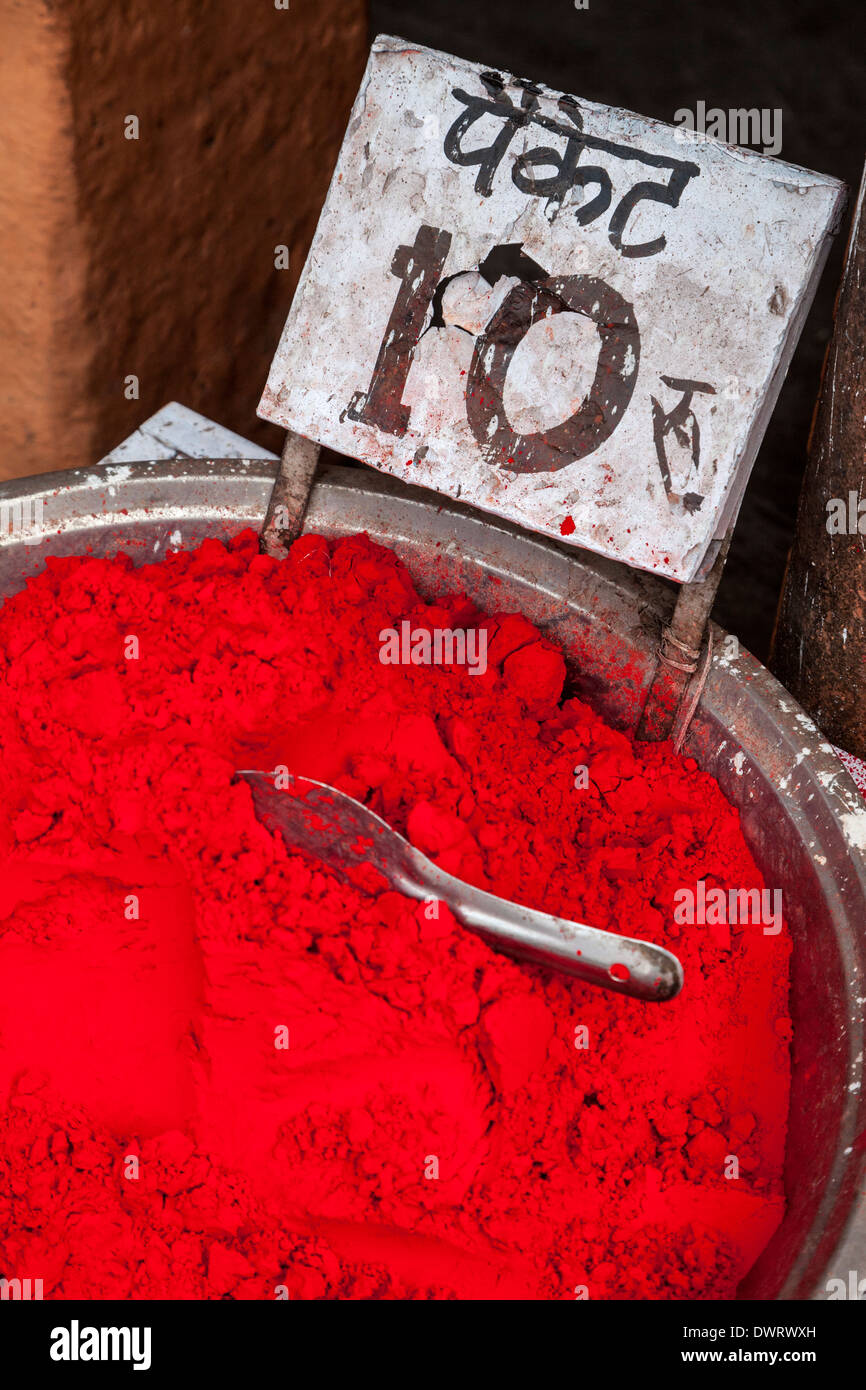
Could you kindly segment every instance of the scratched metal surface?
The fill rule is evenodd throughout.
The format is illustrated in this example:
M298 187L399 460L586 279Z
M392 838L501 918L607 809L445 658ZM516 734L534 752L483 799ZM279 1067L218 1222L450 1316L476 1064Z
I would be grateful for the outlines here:
M833 179L714 141L688 142L672 126L526 84L466 62L388 37L376 40L313 245L262 398L259 414L355 458L547 534L680 581L697 577L715 553L713 542L739 508L748 473L805 316L841 206L842 186Z

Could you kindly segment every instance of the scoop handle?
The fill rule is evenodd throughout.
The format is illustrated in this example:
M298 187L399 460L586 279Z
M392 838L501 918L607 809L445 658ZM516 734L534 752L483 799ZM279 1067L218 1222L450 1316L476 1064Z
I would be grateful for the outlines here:
M457 879L426 860L422 878L415 863L412 874L401 873L401 889L415 898L434 897L444 901L462 924L477 932L498 950L532 962L561 970L590 984L643 1000L659 1002L674 998L684 985L681 962L670 952L647 941L626 937L531 909L500 898Z

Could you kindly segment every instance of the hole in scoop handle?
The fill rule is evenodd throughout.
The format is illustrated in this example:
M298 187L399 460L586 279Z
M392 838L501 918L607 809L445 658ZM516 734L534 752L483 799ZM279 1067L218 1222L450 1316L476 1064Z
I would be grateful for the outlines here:
M532 962L555 968L596 986L644 1000L659 1002L676 997L683 985L683 972L679 959L662 947L525 908L470 886L439 870L426 888L438 894L463 924L478 932L496 948Z

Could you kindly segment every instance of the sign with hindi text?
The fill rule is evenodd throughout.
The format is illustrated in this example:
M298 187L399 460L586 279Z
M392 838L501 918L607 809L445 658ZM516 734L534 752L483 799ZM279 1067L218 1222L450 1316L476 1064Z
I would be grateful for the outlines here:
M373 47L322 215L258 410L263 417L386 472L628 564L687 581L704 574L739 507L746 481L817 282L844 197L838 181L633 114L596 104L390 37L379 37Z

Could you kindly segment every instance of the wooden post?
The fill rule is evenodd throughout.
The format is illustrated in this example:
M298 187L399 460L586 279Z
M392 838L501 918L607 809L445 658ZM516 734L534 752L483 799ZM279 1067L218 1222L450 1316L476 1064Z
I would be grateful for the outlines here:
M771 667L831 740L854 755L866 757L866 431L866 227L864 223L864 174L849 240L845 268L836 303L834 333L829 346L809 442L809 458L800 499L797 528L786 571L771 655Z
M290 545L300 534L307 505L320 453L320 446L290 431L286 435L276 481L271 496L262 530L260 547L263 552L279 559L284 557Z
M636 732L638 740L658 741L674 736L678 722L678 743L685 732L694 709L689 710L685 721L677 721L677 715L689 686L697 671L712 609L724 568L732 536L732 527L722 542L714 563L704 580L682 584L669 625L664 630L660 644L657 665Z

